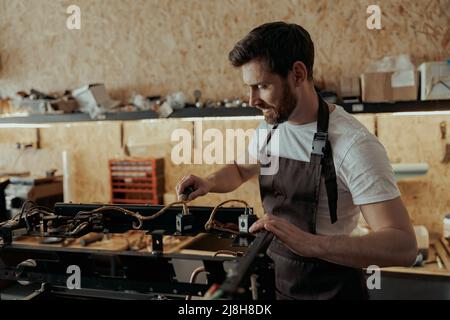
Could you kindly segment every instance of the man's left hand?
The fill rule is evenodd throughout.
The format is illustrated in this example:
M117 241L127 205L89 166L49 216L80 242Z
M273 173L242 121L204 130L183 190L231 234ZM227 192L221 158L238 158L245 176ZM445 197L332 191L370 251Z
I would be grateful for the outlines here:
M271 232L289 248L293 252L304 257L316 257L318 253L320 236L314 235L304 231L294 225L284 218L277 217L271 214L266 214L266 215L254 223L251 227L249 231L253 233L263 229Z

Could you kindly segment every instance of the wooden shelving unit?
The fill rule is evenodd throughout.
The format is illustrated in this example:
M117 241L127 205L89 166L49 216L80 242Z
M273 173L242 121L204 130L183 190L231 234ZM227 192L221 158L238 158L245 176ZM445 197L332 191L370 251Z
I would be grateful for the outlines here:
M99 119L90 119L88 114L81 113L65 114L58 114L34 115L19 117L0 117L0 123L43 123L66 122L95 121L125 121L130 120L153 119L159 118L156 112L150 111L137 111L133 112L125 112L107 113ZM433 101L410 101L391 103L355 103L347 104L338 102L337 104L342 105L347 112L352 113L377 113L431 111L450 111L450 100L437 100ZM208 108L200 109L193 107L187 107L183 109L174 111L169 118L191 118L214 117L231 117L254 116L262 116L262 114L258 109L251 107L243 107L227 108L223 107L217 108Z

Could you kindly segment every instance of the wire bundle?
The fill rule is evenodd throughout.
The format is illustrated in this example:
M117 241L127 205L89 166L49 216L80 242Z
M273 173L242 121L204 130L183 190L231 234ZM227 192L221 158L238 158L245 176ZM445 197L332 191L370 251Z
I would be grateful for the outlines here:
M147 216L143 216L137 212L132 211L118 206L102 206L91 211L79 211L71 220L68 226L60 227L70 236L75 236L90 226L92 222L97 219L101 220L106 213L120 213L126 216L132 217L135 221L132 222L133 229L137 230L142 228L144 221L150 221L162 215L170 208L176 205L183 205L183 214L189 214L188 201L176 201L164 207L153 215ZM237 225L232 223L222 223L215 220L215 216L219 208L228 203L233 202L238 202L244 204L248 214L249 208L248 203L242 200L235 199L231 199L225 201L214 207L208 220L205 225L205 231L216 230L235 234L239 234ZM18 223L23 217L28 232L31 228L28 218L32 215L38 214L41 219L44 216L50 216L57 217L53 211L45 207L39 206L32 201L26 201L23 205L20 213L16 214L11 220Z

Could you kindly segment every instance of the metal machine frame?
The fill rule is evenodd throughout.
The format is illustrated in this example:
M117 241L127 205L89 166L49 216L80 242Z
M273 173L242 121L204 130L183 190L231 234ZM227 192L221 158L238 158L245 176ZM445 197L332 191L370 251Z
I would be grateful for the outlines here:
M21 234L65 237L63 232L43 232L43 220L30 216L26 223L21 219L12 223L8 221L0 225L0 235L4 241L0 248L0 279L43 284L41 289L36 292L36 298L75 297L85 297L101 299L183 299L186 295L202 297L214 283L222 287L224 299L272 299L274 290L273 277L273 269L264 253L271 239L272 234L260 233L256 237L246 234L231 236L221 232L205 231L204 226L214 208L208 207L188 207L194 219L193 227L187 235L195 235L206 232L217 238L225 239L229 245L244 247L245 253L242 257L164 253L162 245L162 235L180 235L176 228L176 216L180 214L181 207L171 207L162 215L153 220L144 222L141 229L152 235L153 252L91 250L87 247L82 249L63 247L35 247L14 242L15 234ZM207 276L207 284L183 282L177 280L173 264L177 259L196 261L203 263ZM111 212L106 219L94 219L90 228L86 232L122 233L133 229L133 218ZM80 212L88 212L103 206L95 204L75 204L57 203L53 212L62 220L70 220ZM238 223L239 217L245 212L246 208L219 208L216 213L217 220L223 223ZM121 205L120 207L136 212L143 216L150 216L161 210L164 206L146 205ZM73 265L79 266L81 271L81 289L69 289L67 283L69 276L68 267Z

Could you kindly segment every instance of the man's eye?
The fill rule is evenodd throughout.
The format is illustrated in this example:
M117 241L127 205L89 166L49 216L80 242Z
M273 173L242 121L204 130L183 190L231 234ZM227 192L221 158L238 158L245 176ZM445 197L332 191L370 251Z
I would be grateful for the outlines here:
M266 89L267 87L268 86L264 84L260 84L259 86L258 84L258 89Z

